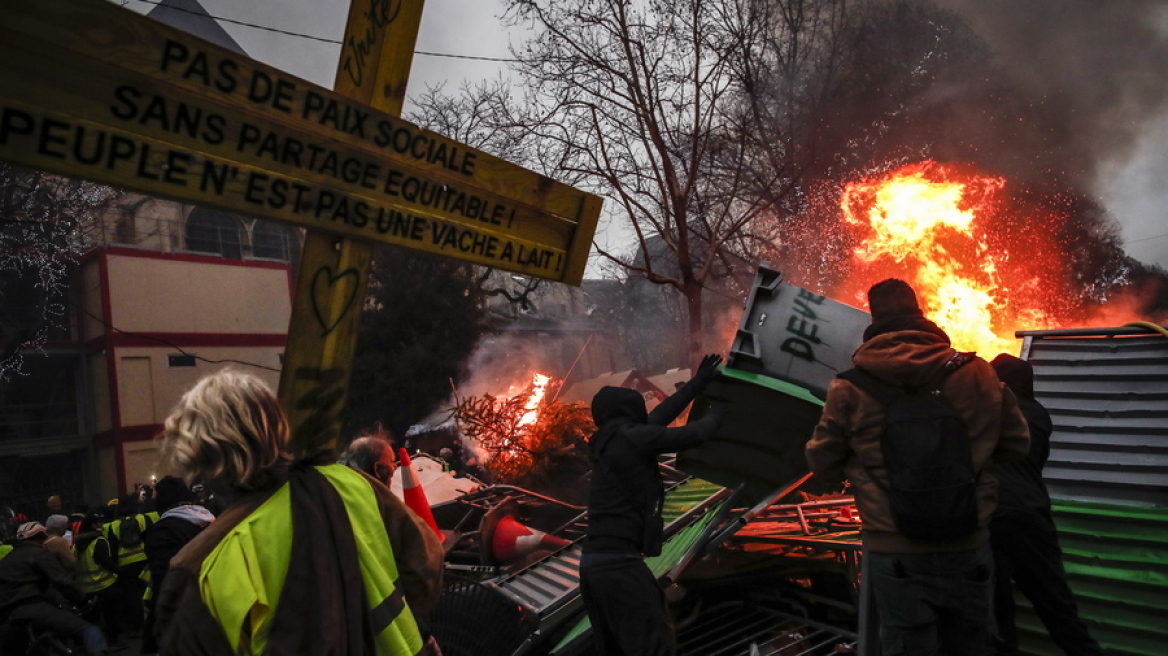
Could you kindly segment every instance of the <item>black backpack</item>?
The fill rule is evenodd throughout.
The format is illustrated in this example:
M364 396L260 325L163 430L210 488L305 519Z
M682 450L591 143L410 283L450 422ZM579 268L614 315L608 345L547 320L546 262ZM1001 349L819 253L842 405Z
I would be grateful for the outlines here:
M963 419L940 393L940 386L945 377L974 358L973 353L955 354L927 384L917 388L888 383L859 368L841 372L838 377L850 381L886 407L886 413L881 440L882 449L890 483L886 489L873 475L873 481L887 492L894 520L900 533L912 539L935 542L962 538L974 532L979 524L976 494L978 474L973 468L969 434Z
M118 539L120 547L124 549L134 548L142 543L141 532L141 528L139 524L137 515L131 515L123 518L120 523L119 530Z

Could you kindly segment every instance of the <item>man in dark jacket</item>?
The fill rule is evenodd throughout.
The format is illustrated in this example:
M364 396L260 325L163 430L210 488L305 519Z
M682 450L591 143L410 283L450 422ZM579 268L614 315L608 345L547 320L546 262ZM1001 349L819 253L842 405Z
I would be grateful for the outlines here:
M9 555L0 561L0 624L12 628L15 624L28 623L37 631L50 631L62 637L78 637L82 639L89 654L103 654L109 645L100 629L72 612L59 607L54 601L54 594L59 594L70 602L80 603L84 596L74 583L73 573L67 569L58 557L43 547L47 535L43 526L37 522L28 522L18 527L17 542ZM0 653L17 653L14 645L0 644Z
M889 279L869 289L869 305L873 320L853 358L855 366L888 385L928 389L947 367L953 370L939 383L939 395L956 411L968 434L970 459L975 477L976 529L967 535L939 542L914 539L904 535L894 519L888 490L890 482L883 449L885 405L851 381L837 377L829 387L822 417L805 449L810 469L829 483L851 482L863 525L864 555L878 613L883 656L982 655L992 653L992 555L988 545L990 521L996 505L997 485L992 463L1023 458L1029 446L1028 430L1012 393L1005 389L986 360L956 353L944 331L923 316L914 292L904 281Z
M1049 413L1034 397L1032 367L1027 361L1002 353L991 362L1000 379L1014 392L1030 429L1031 445L1027 458L1001 465L997 470L999 481L999 503L991 525L991 539L996 569L995 612L1000 638L998 654L1005 656L1018 655L1018 636L1014 620L1015 606L1012 582L1026 595L1054 642L1069 656L1100 656L1104 653L1078 615L1075 599L1068 585L1051 510L1051 501L1042 477L1042 471L1049 455L1052 423Z
M147 595L146 612L141 654L157 653L158 649L154 629L156 622L156 604L157 594L168 571L170 560L189 542L214 520L215 516L207 509L197 504L195 496L182 479L174 476L167 476L157 482L156 489L157 507L161 513L160 519L147 529L142 535L150 576L150 587Z
M601 655L652 656L673 654L671 626L660 587L642 557L660 554L663 524L661 510L664 494L656 456L696 446L714 435L727 408L715 405L702 419L682 427L667 427L716 376L721 356L707 355L692 380L648 414L643 396L632 388L604 387L593 397L592 412L597 429L590 441L590 457L593 464L588 509L588 526L580 572L582 593Z

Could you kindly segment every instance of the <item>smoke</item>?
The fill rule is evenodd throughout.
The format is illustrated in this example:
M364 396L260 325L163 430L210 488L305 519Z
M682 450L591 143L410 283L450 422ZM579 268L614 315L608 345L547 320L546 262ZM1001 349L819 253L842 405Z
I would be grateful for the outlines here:
M1122 237L1136 235L1168 251L1158 200L1168 200L1163 183L1168 167L1168 86L1159 81L1168 66L1168 5L1132 0L1105 3L1045 0L875 0L853 15L840 69L850 73L819 125L817 149L835 154L829 166L811 169L801 208L782 217L775 259L803 286L829 294L864 276L853 257L854 241L843 222L839 203L844 187L923 161L1007 181L986 212L982 230L994 238L986 246L1007 259L998 264L1011 282L1031 280L1040 298L1019 298L1019 284L1010 284L1011 304L1047 308L1047 316L1062 325L1018 327L1051 328L1080 324L1099 306L1123 301L1130 320L1165 309L1165 271L1138 263L1125 252ZM1116 182L1132 171L1133 162L1159 164L1122 184ZM1162 137L1165 147L1149 151L1148 137ZM1123 223L1117 222L1116 207L1124 209ZM1120 203L1112 204L1116 190L1123 190Z
M1025 118L1048 155L1048 167L1066 175L1071 186L1103 197L1113 214L1121 219L1128 241L1150 241L1163 234L1163 202L1168 201L1161 183L1168 175L1168 158L1162 154L1168 143L1168 85L1164 84L1164 71L1168 69L1168 5L1158 0L1027 0L937 0L938 5L959 15L989 47L999 70L1005 73L1028 107ZM1136 249L1145 261L1168 262L1168 237Z
M459 384L455 394L459 398L489 394L499 398L508 398L525 392L531 386L533 374L539 372L557 379L567 373L558 352L560 348L559 343L540 346L538 336L528 332L503 332L484 337L467 363L468 379Z

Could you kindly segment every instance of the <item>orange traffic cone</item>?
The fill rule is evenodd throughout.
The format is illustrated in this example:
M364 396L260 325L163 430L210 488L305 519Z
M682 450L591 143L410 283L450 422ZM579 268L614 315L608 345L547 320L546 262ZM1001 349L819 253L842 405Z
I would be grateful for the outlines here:
M403 500L408 507L431 527L439 537L440 541L445 542L445 537L437 525L423 489L420 484L416 473L412 468L411 460L405 448L399 448L399 471L402 476L402 481Z
M526 555L540 549L555 550L572 544L567 540L529 527L519 522L510 516L504 516L499 521L490 540L493 554L498 561L507 562Z

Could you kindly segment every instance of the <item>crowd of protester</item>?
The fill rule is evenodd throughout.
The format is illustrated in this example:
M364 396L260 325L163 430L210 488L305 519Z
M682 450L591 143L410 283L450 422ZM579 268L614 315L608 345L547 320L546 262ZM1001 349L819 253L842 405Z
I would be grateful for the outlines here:
M168 561L181 547L216 518L211 509L221 506L210 494L196 494L183 480L169 475L153 485L140 485L135 492L101 503L71 502L60 495L51 496L45 505L47 512L42 519L14 511L0 550L0 653L17 653L30 628L36 633L50 632L63 641L80 643L89 655L123 651L140 640L143 654L158 653L151 631L154 588L165 574Z

